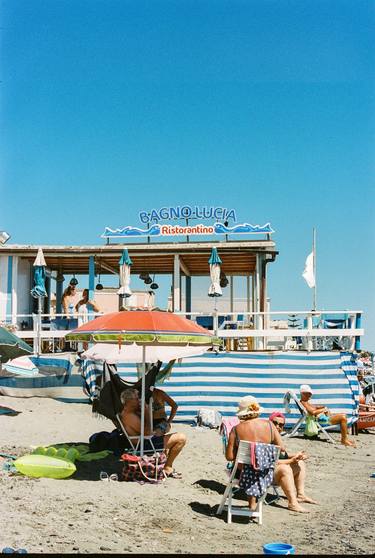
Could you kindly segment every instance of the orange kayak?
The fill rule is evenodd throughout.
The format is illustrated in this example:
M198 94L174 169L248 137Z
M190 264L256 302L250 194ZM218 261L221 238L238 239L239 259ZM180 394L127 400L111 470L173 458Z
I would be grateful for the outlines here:
M358 431L369 428L371 428L375 427L375 412L359 412L359 415L357 423Z

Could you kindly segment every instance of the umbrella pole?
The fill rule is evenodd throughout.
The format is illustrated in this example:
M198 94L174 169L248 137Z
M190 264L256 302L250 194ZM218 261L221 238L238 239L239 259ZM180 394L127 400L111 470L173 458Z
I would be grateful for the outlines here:
M37 355L39 358L41 351L41 323L42 303L42 298L38 296L38 311L37 330Z
M145 414L145 379L146 357L146 348L144 345L142 348L142 372L141 395L141 428L140 451L140 455L143 456L144 448L144 436Z

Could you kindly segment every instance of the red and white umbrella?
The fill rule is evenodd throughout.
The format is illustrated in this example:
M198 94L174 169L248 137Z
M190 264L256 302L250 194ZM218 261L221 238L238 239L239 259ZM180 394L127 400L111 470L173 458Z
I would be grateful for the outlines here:
M144 412L145 390L145 376L146 362L166 361L185 356L194 356L202 354L209 349L220 345L220 340L209 331L188 319L170 312L143 310L135 310L112 313L101 316L68 333L66 338L71 341L83 341L97 343L86 352L86 357L95 356L94 360L105 360L109 357L109 362L129 362L142 363L141 424L141 439L140 444L141 454L143 454L144 442Z

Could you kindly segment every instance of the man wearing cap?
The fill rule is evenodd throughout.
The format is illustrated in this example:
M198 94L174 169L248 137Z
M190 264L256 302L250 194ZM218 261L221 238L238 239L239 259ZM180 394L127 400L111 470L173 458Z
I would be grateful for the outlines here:
M301 397L300 401L310 416L319 417L319 415L325 415L328 417L328 421L330 425L334 425L339 424L341 429L341 444L346 446L355 447L355 443L348 439L348 433L347 418L345 414L331 414L331 413L327 406L315 405L310 402L313 392L309 385L304 384L300 386L300 393Z

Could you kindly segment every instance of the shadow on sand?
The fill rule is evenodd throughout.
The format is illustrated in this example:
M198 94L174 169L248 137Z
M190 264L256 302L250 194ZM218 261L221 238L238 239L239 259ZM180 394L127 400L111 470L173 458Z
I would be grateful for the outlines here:
M78 480L100 481L100 472L105 471L110 475L116 473L120 479L123 465L119 460L119 456L112 453L106 457L98 460L86 461L75 460L75 464L77 469L75 473L70 478ZM87 442L65 442L67 443L55 444L54 447L58 448L67 446L72 447L83 445L88 446Z

